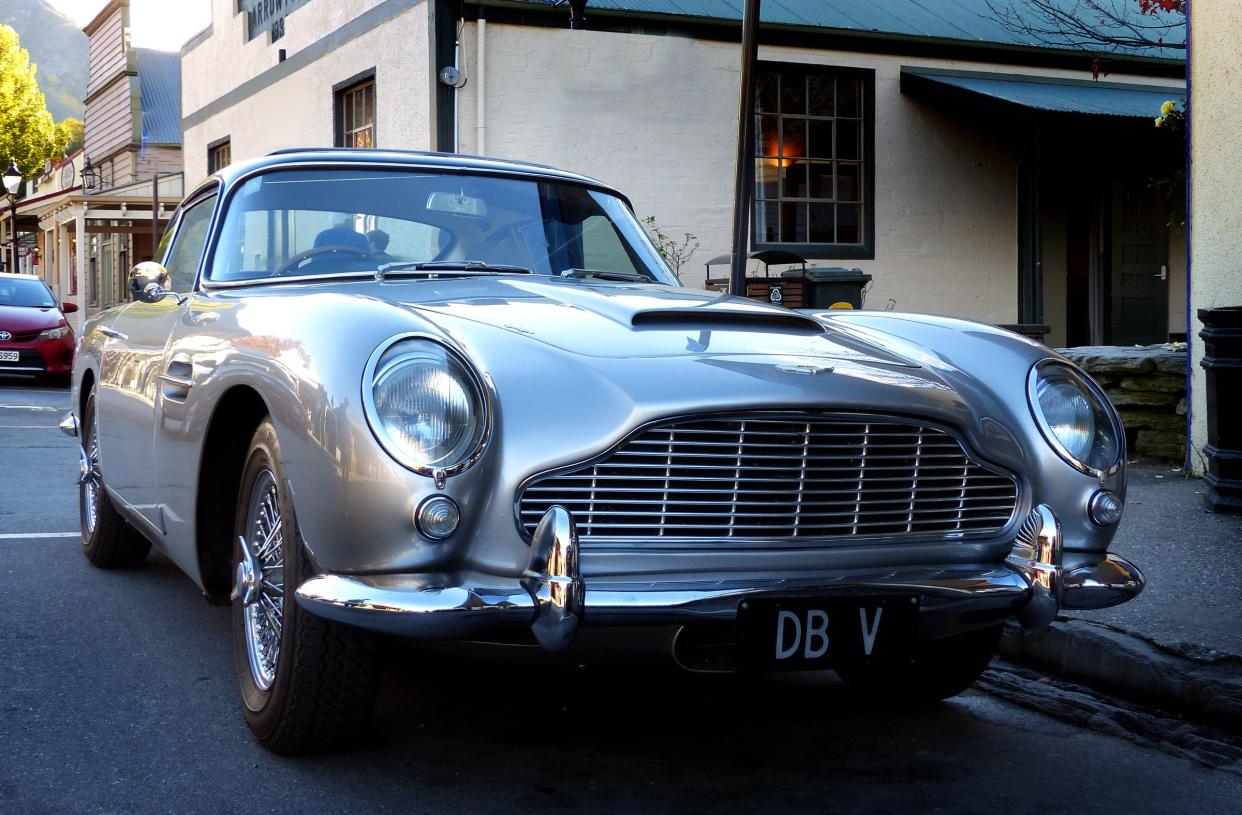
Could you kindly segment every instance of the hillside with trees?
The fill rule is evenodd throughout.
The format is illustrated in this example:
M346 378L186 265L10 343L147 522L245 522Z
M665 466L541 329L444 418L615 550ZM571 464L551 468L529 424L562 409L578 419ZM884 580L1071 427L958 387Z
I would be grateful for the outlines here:
M30 53L30 61L36 65L38 83L45 96L47 109L57 121L70 117L82 118L84 110L83 104L89 72L88 40L73 21L60 14L44 0L3 0L0 4L0 24L8 24L15 29L21 40L21 45Z

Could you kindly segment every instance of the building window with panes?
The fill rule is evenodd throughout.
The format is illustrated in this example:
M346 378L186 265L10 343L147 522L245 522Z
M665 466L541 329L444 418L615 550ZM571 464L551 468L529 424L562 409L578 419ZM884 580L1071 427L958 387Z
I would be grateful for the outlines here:
M365 78L353 80L344 86L336 88L336 117L337 121L336 146L341 147L371 148L375 146L375 84L374 73L370 72Z
M784 249L809 258L874 258L874 168L873 145L874 109L874 71L779 63L761 63L756 87L755 202L752 236L755 249Z
M227 137L212 143L208 147L208 174L214 173L231 163L231 140Z

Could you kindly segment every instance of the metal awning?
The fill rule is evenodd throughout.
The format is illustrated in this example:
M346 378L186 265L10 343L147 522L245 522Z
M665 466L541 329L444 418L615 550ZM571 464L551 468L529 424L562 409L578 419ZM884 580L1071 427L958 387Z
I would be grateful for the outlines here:
M957 97L959 101L982 101L1013 110L1155 119L1160 114L1161 105L1169 99L1183 104L1186 92L1184 85L1163 86L995 73L966 72L904 67L901 73L901 92L924 97Z

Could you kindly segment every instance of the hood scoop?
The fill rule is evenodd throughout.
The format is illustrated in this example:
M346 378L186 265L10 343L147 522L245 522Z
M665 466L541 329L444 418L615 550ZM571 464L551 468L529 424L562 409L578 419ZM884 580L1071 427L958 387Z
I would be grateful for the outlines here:
M825 333L824 325L813 319L791 312L786 313L776 310L709 308L678 308L650 309L636 311L631 318L631 325L635 330L652 329L725 329L733 331L774 331L807 335L819 335Z

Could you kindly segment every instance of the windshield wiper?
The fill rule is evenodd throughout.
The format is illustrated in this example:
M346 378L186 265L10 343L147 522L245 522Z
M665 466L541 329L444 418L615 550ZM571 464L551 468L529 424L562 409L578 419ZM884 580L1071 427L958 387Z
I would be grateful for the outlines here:
M389 272L398 271L442 271L499 274L517 273L530 274L530 269L521 266L502 264L492 264L477 260L443 260L418 262L414 261L392 262L380 265L377 269L375 275L377 280L383 280Z
M595 278L600 280L624 282L636 282L643 283L656 282L646 275L580 268L570 268L562 271L559 276L562 278L573 279Z

